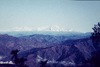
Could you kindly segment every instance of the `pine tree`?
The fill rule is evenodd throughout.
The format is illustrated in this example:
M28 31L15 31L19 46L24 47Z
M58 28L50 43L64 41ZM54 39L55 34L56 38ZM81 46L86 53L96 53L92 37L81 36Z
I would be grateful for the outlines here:
M25 61L28 59L22 58L24 57L20 58L19 59L18 54L19 50L17 48L16 50L12 50L11 52L12 58L11 58L17 67L28 67L25 63Z
M95 27L92 28L94 32L93 32L91 37L90 37L92 40L94 46L96 50L96 51L92 53L92 55L91 59L88 60L89 63L94 67L100 67L100 22L97 22L99 23L93 26Z
M92 28L94 32L93 32L91 37L94 47L98 50L100 50L99 47L100 49L100 22L97 23L99 24L95 24L93 28Z

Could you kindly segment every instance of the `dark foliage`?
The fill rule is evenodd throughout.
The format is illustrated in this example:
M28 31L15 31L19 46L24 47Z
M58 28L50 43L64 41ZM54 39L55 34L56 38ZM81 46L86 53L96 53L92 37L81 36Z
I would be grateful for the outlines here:
M41 61L40 63L40 67L48 67L46 65L48 60L44 61Z
M92 40L94 46L96 50L96 51L92 53L92 55L91 59L87 60L89 61L86 61L94 67L100 67L100 23L96 24L98 25L94 25L94 28L92 28L94 32L93 32L91 37L90 37Z
M91 37L90 37L92 40L94 46L97 50L99 48L100 36L100 23L96 24L98 25L94 25L94 28L92 28L94 32L93 32Z
M25 61L28 59L26 59L22 57L23 58L18 58L18 54L19 50L17 48L16 50L12 50L11 52L12 56L12 58L11 58L17 67L28 67L25 63Z

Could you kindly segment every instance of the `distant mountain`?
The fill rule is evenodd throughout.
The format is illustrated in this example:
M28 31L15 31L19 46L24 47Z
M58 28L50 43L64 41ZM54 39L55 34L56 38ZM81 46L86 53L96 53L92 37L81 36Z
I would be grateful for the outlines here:
M56 31L10 31L12 32L8 31L10 32L0 32L0 34L6 34L16 37L25 36L34 35L32 34L37 34L48 35L61 36L86 36L84 37L89 36L91 35L91 32L82 33L82 32L68 31L58 31L60 32Z
M67 31L68 32L73 30L69 29L66 29L60 26L56 25L47 25L49 26L45 26L33 27L22 27L24 26L20 27L15 27L10 30L11 31L20 31L18 32L25 31L57 31L58 32L63 31Z
M72 33L74 34L62 35L51 35L41 34L37 34L22 36L17 37L6 34L1 34L0 37L0 60L10 60L11 56L10 54L11 50L15 49L19 49L20 51L19 55L20 57L24 57L28 59L26 63L27 63L28 66L33 67L32 65L34 64L34 67L38 67L40 60L41 61L48 60L48 64L46 65L53 65L52 67L55 65L59 65L56 67L61 67L65 66L64 67L68 66L79 65L87 59L91 57L91 53L96 50L94 48L94 47L90 38L89 39L90 33L75 33L77 34Z
M81 63L85 61L85 60L90 58L91 57L91 53L96 50L94 49L96 48L94 48L92 43L90 39L81 39L77 40L73 40L69 42L71 43L69 43L66 41L64 42L67 42L59 45L43 48L33 48L31 49L20 53L20 56L27 57L28 61L27 60L27 65L30 65L28 66L32 67L32 66L34 62L34 67L38 67L40 61L47 60L48 60L48 61L47 65L51 64L51 65L55 64L58 65L60 64L64 66L62 67L71 66L77 66L81 65ZM59 66L57 67L61 67L63 66ZM52 65L51 67L53 67Z
M85 32L87 33L71 30L73 29L67 29L57 25L54 25L50 26L44 26L40 27L42 26L36 28L32 27L16 27L11 30L7 31L1 31L0 34L6 34L17 37L22 36L24 36L36 34L50 35L56 35L59 36L57 35L62 36L60 35L67 36L74 36L79 35L83 36L81 35L85 36L90 35L91 32Z
M55 25L54 25L52 26L41 27L37 28L37 31L54 31L58 32L62 31L63 32L68 32L72 30L67 30L59 26Z

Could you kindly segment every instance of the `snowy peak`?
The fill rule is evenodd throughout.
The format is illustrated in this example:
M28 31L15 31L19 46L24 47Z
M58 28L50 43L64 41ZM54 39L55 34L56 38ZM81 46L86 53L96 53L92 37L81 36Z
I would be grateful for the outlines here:
M52 33L50 32L54 33L57 32L58 33L62 32L65 33L63 32L67 33L74 32L78 32L82 33L84 32L77 31L70 29L69 29L66 27L59 26L57 25L48 26L50 25L46 26L38 26L40 27L33 26L29 27L29 26L22 27L24 26L20 27L15 27L11 29L6 31L5 29L3 32L47 32ZM0 32L2 32L1 30Z
M41 27L37 28L37 31L53 31L57 32L64 31L62 32L66 31L64 32L68 31L67 32L72 30L67 30L59 26L55 25L54 25L52 26Z
M48 31L51 32L49 31L54 32L61 32L59 31L67 32L71 32L73 30L69 30L57 25L54 25L50 26L46 26L34 27L16 27L11 30L14 31L20 31L18 32L23 31Z

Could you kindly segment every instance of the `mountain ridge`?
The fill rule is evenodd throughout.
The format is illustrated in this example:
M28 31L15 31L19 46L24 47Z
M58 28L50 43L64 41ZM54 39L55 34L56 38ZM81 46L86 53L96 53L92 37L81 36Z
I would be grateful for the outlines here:
M87 34L85 38L82 34L82 36L79 35L75 37L76 36L60 36L50 35L36 34L24 36L16 37L6 34L5 34L0 35L0 47L3 47L1 48L0 49L0 55L1 59L0 60L7 61L5 60L10 60L11 57L10 52L15 49L21 50L20 51L20 53L18 54L20 57L24 57L28 59L26 62L29 67L33 67L33 63L35 64L34 67L39 67L36 65L39 65L39 62L44 60L48 60L48 64L46 65L52 65L56 64L54 65L60 64L64 66L64 67L69 66L78 65L85 61L87 59L91 57L91 53L96 50L94 48L94 47L92 43L92 41Z

